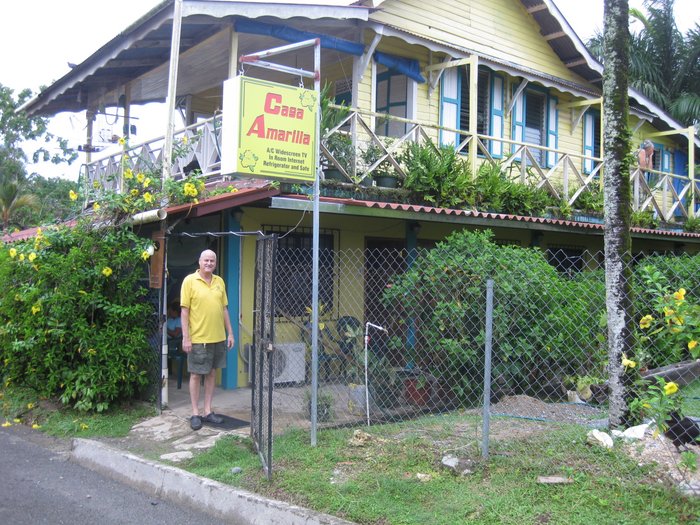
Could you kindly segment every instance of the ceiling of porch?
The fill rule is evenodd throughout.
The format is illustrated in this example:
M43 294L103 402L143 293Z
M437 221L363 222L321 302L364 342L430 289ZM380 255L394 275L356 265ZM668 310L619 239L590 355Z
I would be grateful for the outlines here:
M75 112L119 105L125 85L129 84L131 105L164 101L167 95L173 9L172 0L166 0L148 13L26 104L24 109L36 115L51 116L63 111ZM366 9L333 6L271 5L261 3L218 2L203 6L193 4L183 12L180 45L180 56L177 95L196 94L215 88L220 89L223 81L229 77L230 34L235 22L242 15L263 22L278 22L283 18L285 25L302 30L325 34L351 41L359 40L358 19L366 19ZM286 44L286 42L273 37L240 33L238 52L239 56ZM275 56L275 62L294 67L313 69L313 52ZM339 51L323 49L321 58L322 66L327 67L340 59ZM266 78L266 73L260 69L254 76Z

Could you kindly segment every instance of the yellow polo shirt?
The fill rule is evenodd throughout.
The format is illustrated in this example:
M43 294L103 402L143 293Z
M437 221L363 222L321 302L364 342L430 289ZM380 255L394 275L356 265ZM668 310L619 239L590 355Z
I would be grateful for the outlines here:
M192 343L214 343L226 340L226 335L223 310L228 304L223 278L213 274L210 285L199 275L199 269L194 273L186 276L182 283L180 300L181 306L189 310L189 333Z

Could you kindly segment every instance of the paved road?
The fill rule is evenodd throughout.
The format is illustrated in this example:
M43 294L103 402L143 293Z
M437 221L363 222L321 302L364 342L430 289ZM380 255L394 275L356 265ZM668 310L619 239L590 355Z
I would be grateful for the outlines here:
M42 524L91 525L164 524L173 525L194 523L198 525L220 524L221 521L189 508L179 507L171 503L144 494L126 485L113 481L68 460L68 443L60 440L53 440L36 431L20 426L0 429L0 522L7 525Z

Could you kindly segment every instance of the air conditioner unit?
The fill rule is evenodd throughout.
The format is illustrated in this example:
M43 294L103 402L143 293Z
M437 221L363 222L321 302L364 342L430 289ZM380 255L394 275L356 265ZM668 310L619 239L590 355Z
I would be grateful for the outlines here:
M274 345L275 349L273 353L272 363L273 371L273 380L275 385L286 383L301 383L305 381L306 372L306 358L305 360L306 346L304 343L283 343Z

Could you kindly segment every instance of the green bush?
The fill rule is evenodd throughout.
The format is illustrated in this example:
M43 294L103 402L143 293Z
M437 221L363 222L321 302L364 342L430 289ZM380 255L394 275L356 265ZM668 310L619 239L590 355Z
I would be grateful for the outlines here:
M558 273L539 250L495 245L491 232L458 231L430 251L421 253L411 268L395 278L383 297L384 304L394 316L394 322L414 327L415 342L404 341L410 358L448 385L461 402L479 401L483 378L486 280L490 278L495 281L493 318L494 344L492 361L493 377L512 391L544 396L552 394L549 385L563 382L565 377L580 375L602 375L604 355L601 319L604 314L604 277L601 271L589 272L570 278Z
M451 146L443 146L438 148L429 141L425 143L411 142L401 157L407 175L403 187L416 193L428 204L436 207L459 208L467 201L471 183L471 175L466 160Z
M146 291L144 287L146 250L151 241L139 237L126 227L97 228L82 219L75 227L54 227L38 232L36 238L14 244L0 250L0 280L7 291L0 296L0 354L4 386L14 385L28 387L45 396L58 396L62 402L81 410L104 411L114 401L131 398L142 392L149 381L148 370L152 369L153 354L149 349L149 326L153 325L154 308L144 300Z

